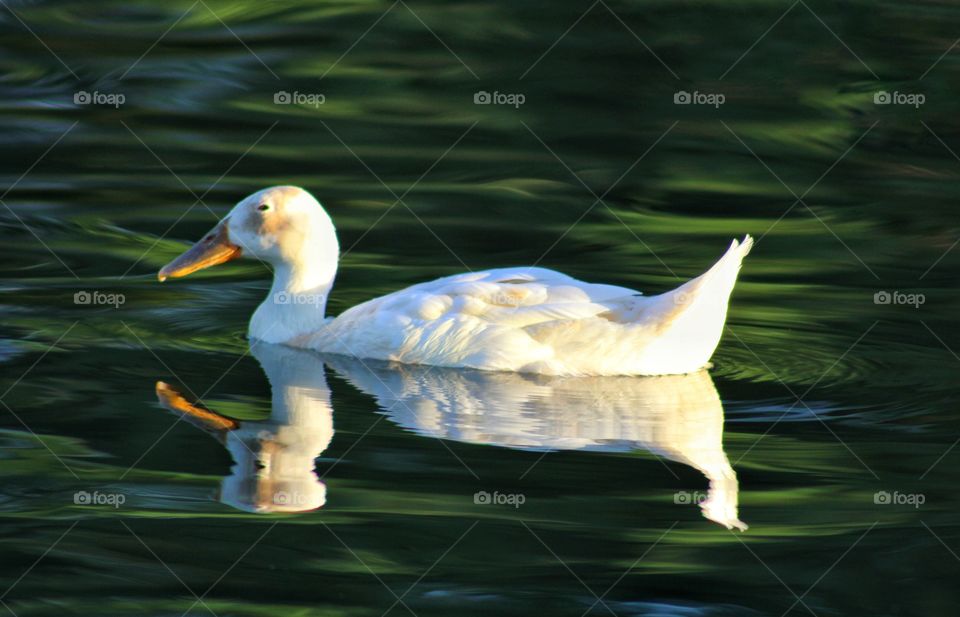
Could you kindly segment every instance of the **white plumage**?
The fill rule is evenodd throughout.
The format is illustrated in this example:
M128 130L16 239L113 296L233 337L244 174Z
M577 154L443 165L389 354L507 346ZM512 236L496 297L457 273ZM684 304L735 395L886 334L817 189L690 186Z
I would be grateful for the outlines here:
M296 187L276 187L255 193L238 204L208 238L221 238L218 256L234 248L228 259L245 252L272 264L276 272L270 295L254 314L248 334L255 339L332 353L407 363L559 375L656 375L690 373L706 366L720 339L730 296L742 261L753 245L750 237L734 242L711 270L670 292L649 297L628 288L587 283L550 269L517 267L465 273L415 285L353 307L334 319L324 318L324 308L336 271L338 247L333 225L323 208L310 194ZM185 274L219 261L209 258L210 248L198 245L160 271L161 279Z

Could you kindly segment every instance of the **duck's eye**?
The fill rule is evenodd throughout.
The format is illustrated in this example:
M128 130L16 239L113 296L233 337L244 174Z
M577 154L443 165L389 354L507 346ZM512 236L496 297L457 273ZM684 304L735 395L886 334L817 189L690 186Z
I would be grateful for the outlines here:
M270 206L267 204L262 204L257 207L257 209L260 211L266 211L270 209Z

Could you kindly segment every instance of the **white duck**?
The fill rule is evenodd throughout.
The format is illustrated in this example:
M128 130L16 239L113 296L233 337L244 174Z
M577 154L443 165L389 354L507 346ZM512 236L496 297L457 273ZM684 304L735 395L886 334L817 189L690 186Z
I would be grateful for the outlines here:
M276 186L259 191L240 201L216 227L193 247L160 270L159 280L180 276L245 255L267 262L275 269L271 293L252 316L248 333L252 339L324 352L405 363L559 375L657 375L690 373L706 366L721 337L729 299L742 262L753 243L749 235L741 242L733 241L729 249L709 271L670 292L649 297L628 288L582 282L559 272L537 267L506 268L465 273L419 284L355 306L335 318L325 318L325 307L336 273L340 249L330 216L310 193L295 186Z

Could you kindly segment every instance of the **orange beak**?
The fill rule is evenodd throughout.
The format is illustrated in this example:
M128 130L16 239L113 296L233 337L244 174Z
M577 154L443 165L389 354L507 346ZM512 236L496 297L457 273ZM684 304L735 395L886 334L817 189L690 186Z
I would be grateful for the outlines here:
M213 431L223 431L234 430L240 427L239 422L194 403L189 402L183 395L168 384L162 381L157 381L155 387L156 394L161 405L172 412L184 414L186 419L205 429Z
M210 233L185 252L161 269L158 274L159 281L163 282L169 277L182 277L199 270L229 261L240 257L242 253L240 248L229 241L226 223L222 220Z

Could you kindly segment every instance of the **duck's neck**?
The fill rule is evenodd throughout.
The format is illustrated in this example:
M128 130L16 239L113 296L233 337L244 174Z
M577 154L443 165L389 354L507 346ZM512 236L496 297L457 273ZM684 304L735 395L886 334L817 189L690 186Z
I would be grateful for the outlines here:
M304 251L294 260L290 260L274 266L274 279L268 296L255 312L250 324L249 334L251 338L270 343L288 343L295 339L319 330L324 325L326 303L336 275L338 255L337 246L327 246Z

